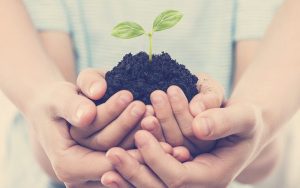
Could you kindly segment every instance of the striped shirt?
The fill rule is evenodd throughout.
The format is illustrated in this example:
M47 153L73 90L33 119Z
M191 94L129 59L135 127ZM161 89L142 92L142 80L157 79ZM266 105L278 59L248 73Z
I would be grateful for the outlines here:
M167 9L174 9L183 12L184 17L175 27L170 30L154 33L153 46L154 53L167 52L180 63L185 65L194 73L203 72L207 73L222 83L228 94L230 92L234 67L234 57L235 43L242 40L257 39L262 37L275 11L280 4L281 0L192 0L185 1L163 0L51 0L24 0L35 27L40 31L59 31L68 33L72 39L74 52L76 56L77 72L87 67L96 67L109 70L121 60L124 54L131 52L147 51L148 45L148 40L145 36L129 40L116 39L110 35L112 27L122 21L134 21L142 25L146 30L150 30L154 19L159 13ZM11 165L7 170L11 175L11 182L5 187L35 187L44 183L45 177L37 178L37 174L42 173L33 163L32 154L27 150L19 150L21 144L24 148L28 148L28 138L23 121L18 117L11 128L8 148L12 148L6 153L9 155L7 165ZM232 187L243 187L233 183ZM22 159L18 158L21 154ZM22 176L22 180L18 176Z

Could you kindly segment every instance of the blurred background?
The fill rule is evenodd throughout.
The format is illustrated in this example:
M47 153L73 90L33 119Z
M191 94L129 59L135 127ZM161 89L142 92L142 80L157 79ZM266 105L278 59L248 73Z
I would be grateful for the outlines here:
M286 134L283 138L287 144L284 144L284 149L282 155L282 161L278 164L273 173L268 179L255 186L258 188L298 188L300 184L300 176L299 178L300 170L300 146L299 148L300 140L300 111L290 120ZM2 188L1 185L2 180L1 179L5 177L5 169L3 168L2 159L5 148L4 136L7 130L7 127L12 118L14 113L16 110L7 98L0 92L0 153L0 188Z

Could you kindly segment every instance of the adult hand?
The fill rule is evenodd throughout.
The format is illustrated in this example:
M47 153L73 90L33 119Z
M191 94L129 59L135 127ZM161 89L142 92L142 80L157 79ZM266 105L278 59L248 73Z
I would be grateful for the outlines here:
M92 181L98 181L102 174L107 171L112 169L110 162L105 158L105 154L101 152L97 152L81 146L74 141L70 134L70 127L69 123L79 128L86 127L93 122L96 114L96 107L93 102L78 94L78 89L72 84L65 82L57 82L42 89L39 95L35 97L35 101L25 115L32 125L35 136L38 140L46 154L58 179L63 182L68 186L75 184L88 184Z
M151 185L156 185L156 187L203 187L207 188L212 187L225 187L237 177L241 171L245 169L256 157L269 141L268 128L263 120L261 110L255 106L238 102L235 103L231 102L225 108L211 109L199 114L193 122L193 130L196 137L203 140L212 140L219 139L215 149L209 153L199 155L192 160L184 163L179 162L173 157L162 150L157 141L148 131L139 131L135 137L136 144L147 166L139 163L124 153L119 150L110 150L107 158L111 161L118 173L132 185L136 186L143 185L143 187L151 187ZM112 178L112 181L118 184L119 180ZM135 166L128 166L128 164L135 164ZM108 176L105 173L103 177ZM132 170L133 168L138 170Z
M58 179L66 184L68 188L81 187L87 187L89 188L101 186L100 179L103 174L108 171L113 170L111 163L105 156L104 152L95 151L80 145L71 137L70 132L71 126L79 128L84 128L90 125L95 119L97 108L90 100L83 96L78 94L78 89L72 84L65 82L59 82L42 89L40 95L35 97L35 100L31 107L25 114L27 118L31 122L35 137L37 138L46 154L53 168L55 174ZM177 159L186 160L184 156L180 155L182 153L188 153L180 148L173 151L172 147L166 144L163 144L164 151L171 154L175 153L179 154ZM128 153L140 162L144 162L136 150L132 150Z

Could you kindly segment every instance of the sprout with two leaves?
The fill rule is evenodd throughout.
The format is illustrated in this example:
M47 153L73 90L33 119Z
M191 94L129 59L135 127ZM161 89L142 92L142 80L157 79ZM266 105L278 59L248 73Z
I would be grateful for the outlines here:
M149 61L151 64L152 60L152 43L153 33L159 31L165 30L170 28L176 25L181 19L183 15L181 12L174 10L168 10L163 12L153 21L152 31L148 33L146 33L142 26L134 22L127 21L125 22L120 23L113 28L112 33L113 36L124 39L128 39L140 36L144 34L147 34L149 38Z

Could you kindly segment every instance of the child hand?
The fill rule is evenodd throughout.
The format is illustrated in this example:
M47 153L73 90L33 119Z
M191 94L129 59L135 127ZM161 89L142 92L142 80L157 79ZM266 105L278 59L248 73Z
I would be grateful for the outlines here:
M70 129L71 136L80 144L94 150L102 151L106 151L112 147L121 146L126 149L132 149L134 145L133 136L135 130L139 129L139 123L142 118L147 115L153 115L153 111L147 111L145 105L139 101L133 101L133 95L128 91L123 90L118 92L104 103L96 107L97 110L95 118L91 124L85 127L80 127L72 126ZM77 84L83 94L91 100L99 100L105 94L106 88L106 82L104 78L104 74L102 71L95 69L88 69L81 72L78 77Z
M193 155L206 152L212 149L214 145L215 141L205 141L195 138L192 128L192 124L194 117L204 110L211 108L216 108L221 107L224 97L224 89L215 81L204 74L199 77L198 88L201 92L195 96L189 104L188 101L180 87L174 86L169 87L166 93L162 91L154 91L151 95L151 101L155 112L155 116L146 117L142 122L143 129L150 131L159 141L165 141L173 146L178 146L183 145L187 147ZM165 138L161 138L163 134Z

